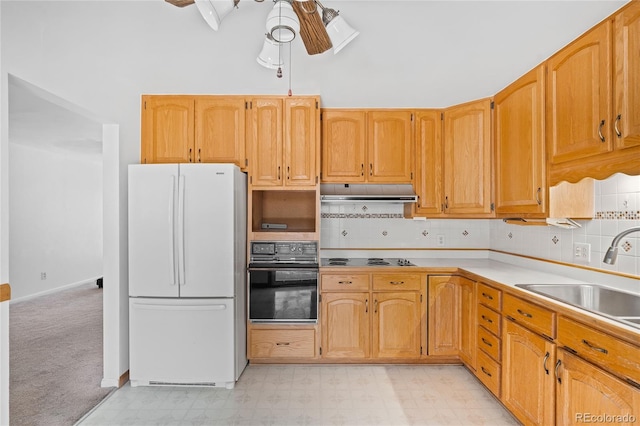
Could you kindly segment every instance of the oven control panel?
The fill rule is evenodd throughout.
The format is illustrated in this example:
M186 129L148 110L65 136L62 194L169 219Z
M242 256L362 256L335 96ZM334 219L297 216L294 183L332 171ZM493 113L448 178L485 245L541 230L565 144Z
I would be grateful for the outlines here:
M317 263L318 259L318 241L280 241L276 242L258 241L251 241L251 253L250 262L269 262L273 263L286 262L313 262Z

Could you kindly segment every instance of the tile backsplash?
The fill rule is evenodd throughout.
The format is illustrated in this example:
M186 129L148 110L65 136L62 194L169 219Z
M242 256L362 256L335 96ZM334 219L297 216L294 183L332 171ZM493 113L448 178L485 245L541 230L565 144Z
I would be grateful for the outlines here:
M602 259L614 236L626 229L640 225L640 176L629 176L617 174L605 180L595 182L595 211L593 220L577 220L581 227L574 229L563 229L551 226L522 226L507 224L500 219L439 219L413 220L403 218L403 208L401 204L371 203L335 204L323 203L321 210L321 247L327 249L371 248L414 249L488 248L516 254L609 270L640 276L640 233L630 234L621 241L616 265L603 264ZM574 248L575 243L590 244L590 259L576 258Z

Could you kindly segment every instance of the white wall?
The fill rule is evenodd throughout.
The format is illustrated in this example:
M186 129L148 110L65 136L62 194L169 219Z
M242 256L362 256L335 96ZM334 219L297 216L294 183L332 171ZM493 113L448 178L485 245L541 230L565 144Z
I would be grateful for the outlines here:
M241 1L240 8L227 17L217 34L208 27L194 6L179 8L162 1L0 1L2 112L0 151L2 169L0 179L6 178L7 124L6 80L9 72L119 125L119 147L112 147L120 162L105 174L118 178L118 197L105 221L118 221L117 246L112 263L120 267L113 302L125 300L127 290L126 251L126 164L139 162L140 95L144 93L209 93L286 94L288 86L288 66L283 79L275 79L273 71L262 68L254 60L262 45L264 22L271 2ZM307 56L299 40L293 43L292 87L295 94L321 94L324 106L399 107L440 107L493 94L626 2L622 1L510 2L393 1L326 1L326 6L339 8L343 16L362 34L335 57L331 52L311 57ZM118 349L121 357L106 375L112 381L129 368L126 359L126 306L111 306L119 312L118 336L105 335L106 347ZM1 253L0 276L7 276L8 200L2 204ZM6 180L2 182L0 198L6 200ZM105 365L112 363L113 354L105 354Z
M57 152L11 143L10 148L10 221L11 225L10 242L10 281L12 285L12 300L47 292L61 287L94 280L102 275L102 159L87 158L72 152ZM46 273L46 279L42 279L41 273Z

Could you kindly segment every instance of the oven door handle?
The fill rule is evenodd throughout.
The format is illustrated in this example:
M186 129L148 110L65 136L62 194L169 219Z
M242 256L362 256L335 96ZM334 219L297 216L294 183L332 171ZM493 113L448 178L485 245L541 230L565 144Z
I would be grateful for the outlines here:
M274 267L247 267L248 272L257 271L298 271L315 272L319 272L319 268L314 266L307 267L303 266L297 267Z

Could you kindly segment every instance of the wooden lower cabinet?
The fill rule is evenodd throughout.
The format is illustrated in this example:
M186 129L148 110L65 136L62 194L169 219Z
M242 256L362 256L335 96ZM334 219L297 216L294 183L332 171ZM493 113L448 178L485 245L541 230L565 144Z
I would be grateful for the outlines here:
M345 358L364 359L369 357L370 351L370 334L369 293L323 293L321 302L322 328L322 358Z
M636 424L640 415L640 390L611 375L565 350L559 348L556 385L557 393L556 416L558 425L566 425L590 423L600 423L622 425Z
M502 402L516 418L525 424L544 425L554 425L555 403L554 368L556 355L555 344L512 321L503 318L502 337L502 382L501 386Z
M408 292L382 293L373 293L374 302L372 345L374 358L419 358L421 354L420 347L420 319L421 313L419 292Z
M428 322L428 351L429 355L440 355L457 356L459 351L458 347L459 343L459 314L457 292L458 294L457 285L458 276L429 276L428 281Z
M460 322L459 347L459 352L461 360L472 370L476 370L476 354L477 350L476 341L477 332L476 303L476 282L460 276L459 283Z
M318 355L317 344L317 331L315 326L292 326L250 325L248 332L249 336L248 343L248 358L253 360L258 359L269 359L274 360L281 359L309 359L314 358Z

